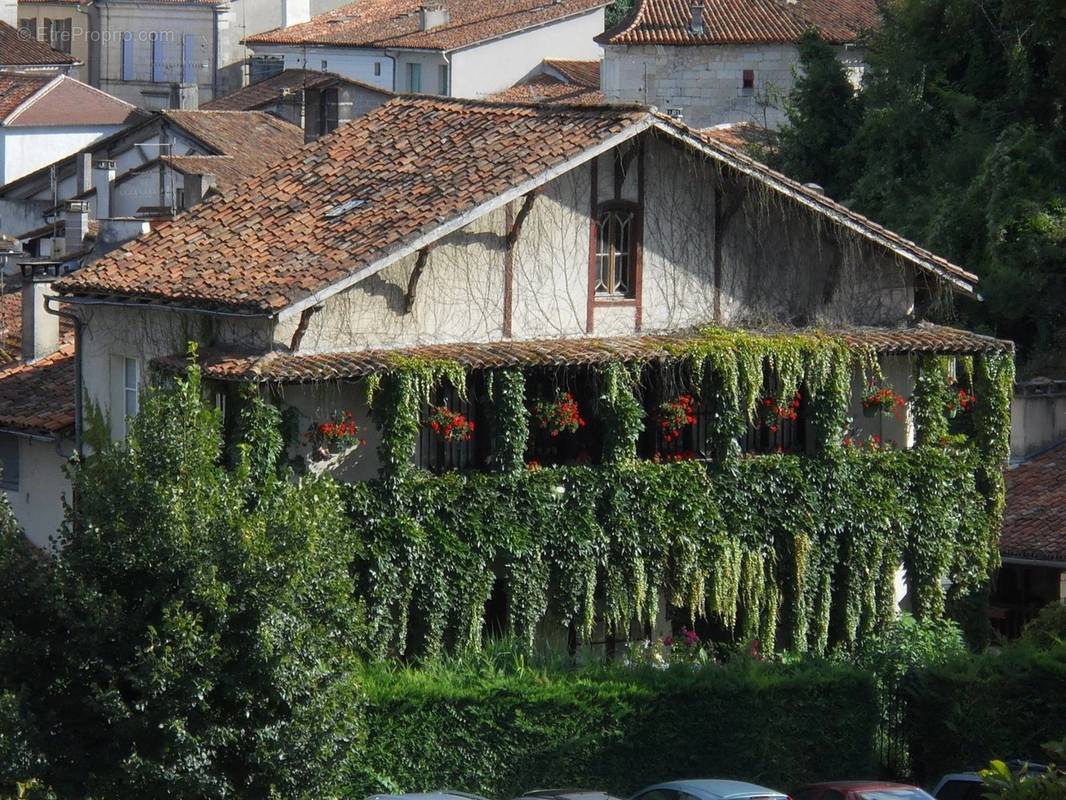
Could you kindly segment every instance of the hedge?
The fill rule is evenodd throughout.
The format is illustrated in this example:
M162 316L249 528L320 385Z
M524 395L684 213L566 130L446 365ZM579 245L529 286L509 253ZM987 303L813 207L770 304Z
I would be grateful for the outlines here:
M958 658L911 675L904 684L905 726L915 779L924 784L934 783L942 774L985 766L991 758L1045 760L1044 744L1066 738L1066 642L1043 650L1022 644L1005 648L1002 652Z
M369 703L362 783L352 787L351 797L382 791L416 791L445 786L505 799L540 786L598 787L624 796L652 782L685 777L733 777L784 789L815 779L875 776L874 743L878 716L872 681L867 674L845 666L821 663L785 666L745 661L741 663L695 671L672 669L668 672L627 671L528 673L469 678L375 668L365 680Z

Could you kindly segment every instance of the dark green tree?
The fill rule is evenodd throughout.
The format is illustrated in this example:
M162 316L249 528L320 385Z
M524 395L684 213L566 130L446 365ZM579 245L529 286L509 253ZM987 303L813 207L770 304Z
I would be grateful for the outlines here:
M778 166L789 175L801 181L818 183L833 197L839 196L851 186L853 161L845 155L850 148L861 120L861 105L842 64L837 58L832 47L821 39L815 31L808 31L799 41L800 73L786 102L786 112L789 122L779 135Z
M60 551L50 564L20 555L20 546L5 534L4 559L20 559L24 569L11 591L32 613L1 600L5 628L0 647L0 671L7 706L16 705L26 740L23 760L62 797L329 797L337 794L361 735L360 695L354 680L362 617L349 574L351 537L337 487L325 479L290 480L277 466L282 451L276 410L254 397L244 407L236 468L225 468L219 413L203 401L199 372L194 366L186 379L147 392L126 442L106 449L72 468L77 509L68 509Z

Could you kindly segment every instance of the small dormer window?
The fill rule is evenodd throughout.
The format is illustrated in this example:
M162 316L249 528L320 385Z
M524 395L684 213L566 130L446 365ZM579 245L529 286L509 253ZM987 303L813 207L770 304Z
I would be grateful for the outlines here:
M595 293L602 297L632 297L635 284L634 277L638 231L637 209L635 205L620 202L601 205L597 221L596 274Z

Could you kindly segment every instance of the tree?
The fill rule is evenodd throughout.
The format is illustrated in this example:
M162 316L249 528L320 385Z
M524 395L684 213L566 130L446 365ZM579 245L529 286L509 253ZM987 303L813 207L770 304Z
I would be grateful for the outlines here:
M353 540L337 487L331 481L308 477L295 483L280 468L281 444L276 410L254 396L244 404L236 468L224 467L220 415L203 400L198 369L192 366L186 379L147 392L125 444L110 446L72 468L76 507L67 511L60 550L51 564L21 559L25 569L15 588L38 616L33 621L4 603L4 634L0 647L3 687L16 704L28 738L27 753L40 753L37 776L64 797L330 797L344 780L360 734L360 695L354 680L362 616L348 571ZM22 557L6 536L4 559Z
M861 107L843 66L830 46L813 31L808 31L799 40L800 72L784 106L789 123L780 133L778 167L799 181L819 183L832 196L837 196L850 185L851 159L843 156L851 145L861 118Z

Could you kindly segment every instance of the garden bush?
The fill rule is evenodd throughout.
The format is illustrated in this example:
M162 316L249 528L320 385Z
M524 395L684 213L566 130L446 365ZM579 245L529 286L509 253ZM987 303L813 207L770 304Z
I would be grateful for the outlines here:
M905 727L915 779L927 784L943 774L986 764L993 758L1041 761L1043 745L1066 736L1066 643L1041 650L1024 641L999 652L953 659L911 674L903 685L906 713Z
M877 716L873 685L868 675L845 665L811 662L790 665L768 664L742 657L729 664L698 669L648 670L615 668L560 670L477 671L401 670L373 666L363 679L368 698L368 740L362 760L362 783L351 788L350 797L364 796L375 791L414 791L447 785L493 797L509 797L536 787L569 785L599 787L623 796L651 782L684 777L735 777L783 789L814 779L873 776L872 758Z

